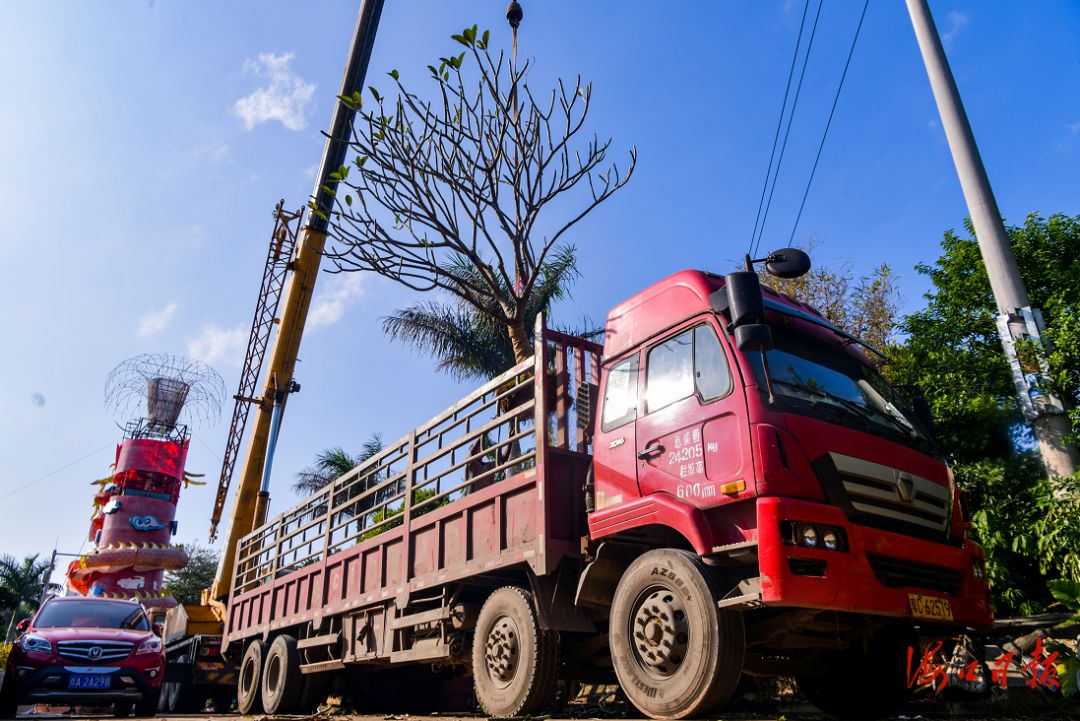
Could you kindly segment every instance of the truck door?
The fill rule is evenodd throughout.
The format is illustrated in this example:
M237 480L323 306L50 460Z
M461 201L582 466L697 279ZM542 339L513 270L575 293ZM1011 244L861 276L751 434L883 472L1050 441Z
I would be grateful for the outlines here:
M635 427L639 405L639 351L605 366L603 385L601 389L602 404L594 440L594 474L596 505L597 510L638 497Z
M750 438L744 392L732 368L732 360L710 319L680 328L646 348L644 355L644 396L636 430L639 487L642 495L660 492L671 494L697 507L713 506L744 489L753 489L752 460L749 443Z

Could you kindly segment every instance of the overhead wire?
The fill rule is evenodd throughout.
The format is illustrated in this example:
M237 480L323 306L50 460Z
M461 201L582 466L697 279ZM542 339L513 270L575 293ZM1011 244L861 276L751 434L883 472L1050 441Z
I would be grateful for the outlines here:
M755 255L762 239L767 218L775 191L790 132L806 72L810 55L823 6L824 0L819 0L818 6L805 53L795 93L777 160L775 171L758 232L757 238L751 246L751 255Z
M766 176L764 180L748 251L752 251L757 232L766 193L768 189L769 181L772 174L773 165L789 97L802 39L809 7L811 0L805 0L803 13L789 71L782 104L778 118L768 164Z
M102 446L93 450L66 464L9 491L0 496L0 500L5 499L22 491L62 471L67 469L88 458L110 447L115 445L112 441Z
M793 225L789 239L789 244L792 243L811 188L822 153L823 148L835 113L843 86L850 66L855 49L869 6L869 0L865 0L864 4L842 73L828 118L817 152L807 184L802 197L797 215Z

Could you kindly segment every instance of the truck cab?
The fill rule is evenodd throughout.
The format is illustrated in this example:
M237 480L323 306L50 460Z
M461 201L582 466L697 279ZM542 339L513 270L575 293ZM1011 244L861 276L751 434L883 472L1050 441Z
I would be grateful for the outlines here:
M904 659L904 644L913 644L915 624L925 633L948 627L987 627L993 623L981 547L967 537L956 484L925 423L885 381L857 341L805 304L763 288L758 323L768 325L770 341L738 345L726 278L689 269L665 278L612 309L608 315L593 450L593 500L587 524L592 542L646 548L672 546L692 552L717 578L720 608L741 611L745 621L745 673L821 670L824 658L838 659L845 650L828 647L827 638L841 628L866 644L888 635L895 643L877 652L893 668ZM640 678L619 678L624 687L648 696L649 655L629 653L623 665L641 670ZM843 717L844 689L834 688L810 697L825 710ZM641 606L629 608L629 617L648 623ZM849 648L843 662L859 664ZM803 689L815 685L812 673Z

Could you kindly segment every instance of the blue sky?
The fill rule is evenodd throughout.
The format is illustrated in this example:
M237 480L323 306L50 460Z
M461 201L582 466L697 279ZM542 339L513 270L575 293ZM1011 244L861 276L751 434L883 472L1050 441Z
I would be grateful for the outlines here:
M90 481L105 475L120 433L102 402L104 377L121 360L146 351L196 356L216 367L234 393L277 199L297 208L308 198L357 10L357 2L12 2L0 3L0 66L6 70L0 112L0 301L4 310L0 407L0 553L79 551L90 514ZM574 232L583 277L556 315L568 322L585 315L602 321L607 308L668 273L691 266L726 271L746 251L803 3L795 2L531 2L525 4L520 53L534 60L533 86L580 73L594 83L592 129L614 138L616 153L636 145L640 160L634 181ZM907 310L918 308L927 285L912 266L935 259L942 230L960 226L966 211L903 2L872 2L797 238L815 237L819 263L848 262L861 271L887 260L898 275ZM1027 3L936 0L932 5L1002 211L1014 223L1029 211L1080 213L1080 6L1070 0ZM323 275L296 374L304 389L290 401L275 466L273 508L291 503L290 476L327 445L356 449L373 430L393 439L452 402L467 389L432 373L432 362L384 340L378 318L421 298L378 278ZM785 246L862 4L854 0L826 1L762 246ZM368 77L381 83L392 67L423 88L424 65L454 48L448 36L475 22L492 28L495 46L509 46L502 2L388 1ZM231 407L217 423L195 429L188 467L216 481ZM184 492L179 508L179 540L205 542L213 485Z

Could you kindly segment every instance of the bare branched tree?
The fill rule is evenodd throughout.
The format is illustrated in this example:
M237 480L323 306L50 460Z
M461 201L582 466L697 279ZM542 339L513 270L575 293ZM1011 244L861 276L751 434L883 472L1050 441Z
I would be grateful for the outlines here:
M602 141L584 130L593 90L578 77L571 87L560 80L557 88L539 98L524 79L530 69L490 50L488 31L479 36L475 26L452 38L466 48L460 55L442 58L427 70L436 87L432 98L424 99L406 89L397 70L391 72L398 97L384 98L372 87L370 101L358 93L339 99L358 110L350 142L356 161L336 174L345 187L339 190L334 210L324 209L331 217L332 244L327 254L338 270L370 270L418 291L442 290L505 327L517 362L532 354L525 325L532 295L547 262L575 249L565 240L573 227L630 180L636 163L636 151L631 149L625 170L607 161L611 140Z

